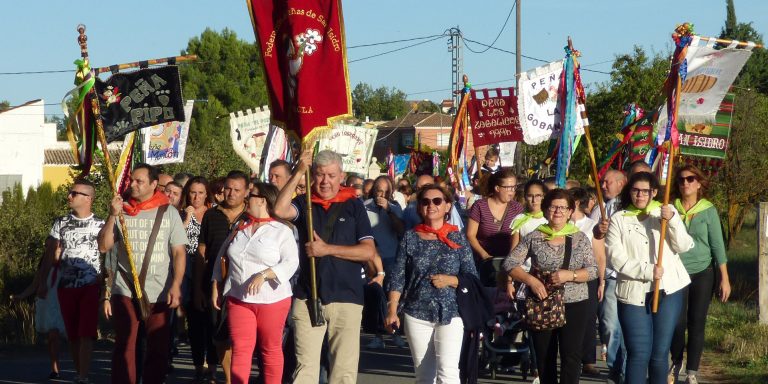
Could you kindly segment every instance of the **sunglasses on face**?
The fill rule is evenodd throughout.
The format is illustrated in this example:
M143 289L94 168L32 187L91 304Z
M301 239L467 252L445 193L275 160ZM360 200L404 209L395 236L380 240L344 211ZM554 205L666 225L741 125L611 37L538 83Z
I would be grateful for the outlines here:
M439 206L443 204L444 200L442 197L436 197L431 199L429 198L423 198L419 200L420 205L425 207L430 205L429 204L431 203L436 206Z
M71 190L73 191L69 191L69 196L74 197L78 196L76 195L81 195L87 197L91 195L82 192Z
M680 176L677 178L678 184L682 184L681 185L685 182L689 183L690 184L698 180L696 176L692 175L688 175L690 176Z

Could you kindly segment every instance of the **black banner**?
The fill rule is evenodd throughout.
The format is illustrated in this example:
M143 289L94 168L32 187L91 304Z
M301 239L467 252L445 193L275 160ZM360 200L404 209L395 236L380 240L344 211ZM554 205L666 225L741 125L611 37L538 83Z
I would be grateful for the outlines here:
M99 98L101 115L105 133L109 142L122 138L126 134L141 128L172 121L185 121L178 66L163 66L162 67L143 69L137 71L125 73L118 73L103 81L97 78L95 86Z

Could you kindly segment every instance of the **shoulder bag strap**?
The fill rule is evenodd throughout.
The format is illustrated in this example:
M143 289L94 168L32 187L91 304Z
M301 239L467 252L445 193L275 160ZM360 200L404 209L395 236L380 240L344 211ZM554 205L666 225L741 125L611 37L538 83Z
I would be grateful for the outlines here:
M158 207L155 219L145 252L141 270L139 277L139 282L142 288L144 287L149 266L157 237L163 218L164 213L167 211L169 205L163 205Z
M322 231L320 234L321 238L327 243L331 241L331 237L333 233L335 223L337 219L341 212L343 205L347 203L345 202L333 204L330 209L327 220L324 224Z
M496 232L500 232L503 227L504 223L506 220L508 216L509 210L509 204L508 202L506 206L505 204L505 208L504 213L500 222L499 223L497 229L496 227ZM489 212L490 210L490 204L489 206Z
M239 227L243 220L241 215L235 222L232 226L228 235L220 247L215 258L213 260L215 263L215 260L221 259L221 274L222 279L227 279L227 266L228 260L227 251L230 244L234 238L238 231L238 227Z
M569 270L570 262L572 251L572 236L569 235L565 237L565 255L562 267L561 269Z

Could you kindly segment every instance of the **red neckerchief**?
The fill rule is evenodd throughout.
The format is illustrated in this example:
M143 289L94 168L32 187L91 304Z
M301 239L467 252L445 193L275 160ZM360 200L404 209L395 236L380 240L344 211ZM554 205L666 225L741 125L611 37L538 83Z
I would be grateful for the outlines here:
M326 200L322 199L314 190L311 195L311 200L312 204L317 204L321 206L326 211L330 208L333 203L338 203L345 202L351 199L357 198L355 188L351 187L341 187L338 193L333 198Z
M452 241L448 238L448 234L455 231L460 229L456 226L448 223L444 223L440 229L435 229L425 224L418 224L413 228L415 232L426 233L431 233L436 235L439 240L447 245L453 249L458 249L462 247L460 245Z
M238 231L242 231L257 223L262 223L274 221L276 220L270 217L264 218L258 218L253 216L246 212L245 214L246 218L243 223L239 225L237 229Z
M126 214L130 216L134 216L138 215L140 211L153 209L163 205L168 205L169 201L166 195L160 191L156 191L151 198L143 202L139 202L132 198L130 198L126 204L124 202L123 209Z

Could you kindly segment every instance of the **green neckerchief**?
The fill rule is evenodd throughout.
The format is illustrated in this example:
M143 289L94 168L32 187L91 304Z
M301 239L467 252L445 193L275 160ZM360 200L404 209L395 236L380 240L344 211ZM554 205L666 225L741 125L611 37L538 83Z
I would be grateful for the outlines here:
M552 240L558 236L566 236L571 235L580 231L578 227L569 221L564 227L557 231L551 228L549 224L543 224L537 227L537 230L541 232L546 235L546 240Z
M653 200L652 199L644 209L640 209L631 204L625 209L626 211L623 216L637 216L641 214L648 215L650 211L651 211L662 206L660 202Z
M540 212L532 214L527 212L523 213L524 216L513 221L512 226L512 232L513 234L520 230L521 227L532 218L543 218L543 211L538 211Z
M682 217L686 227L690 226L690 223L695 215L709 208L713 207L712 203L706 199L701 199L692 207L687 212L684 208L680 199L675 199L674 205L677 210Z

